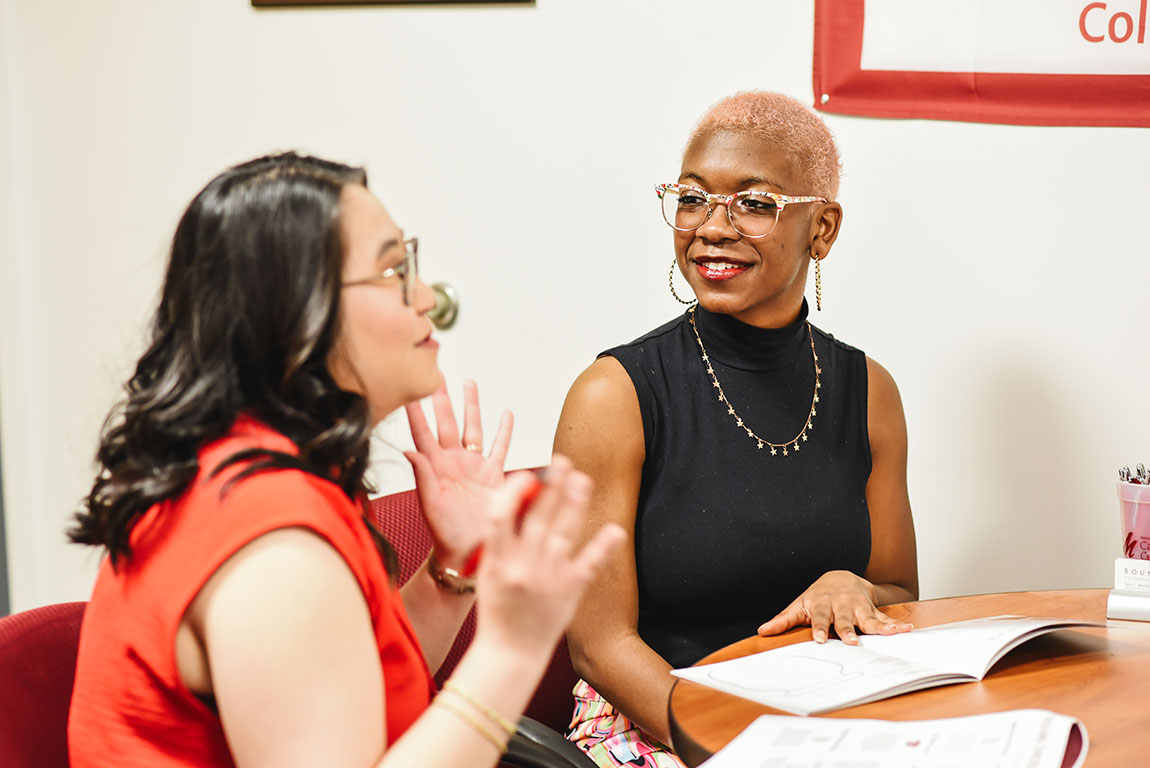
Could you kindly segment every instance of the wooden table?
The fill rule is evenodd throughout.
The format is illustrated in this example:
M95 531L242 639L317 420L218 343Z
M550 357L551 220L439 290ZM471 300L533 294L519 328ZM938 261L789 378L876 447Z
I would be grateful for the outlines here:
M1150 765L1150 623L1111 620L1106 628L1060 630L1028 642L1003 658L982 681L934 688L830 713L823 716L896 720L922 720L1026 708L1042 708L1078 717L1086 726L1090 743L1085 765L1089 768L1130 768ZM891 617L923 627L967 619L1012 614L1105 622L1107 589L990 594L905 603L883 608ZM761 715L786 713L685 680L677 680L670 697L669 708L673 746L688 766L697 766ZM751 637L724 648L700 661L707 664L812 639L809 627L771 638Z

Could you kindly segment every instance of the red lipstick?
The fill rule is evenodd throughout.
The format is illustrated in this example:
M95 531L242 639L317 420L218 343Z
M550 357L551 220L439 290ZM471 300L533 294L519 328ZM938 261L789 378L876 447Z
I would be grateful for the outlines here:
M695 261L697 271L705 280L719 282L729 280L747 271L750 265L727 261L715 260Z

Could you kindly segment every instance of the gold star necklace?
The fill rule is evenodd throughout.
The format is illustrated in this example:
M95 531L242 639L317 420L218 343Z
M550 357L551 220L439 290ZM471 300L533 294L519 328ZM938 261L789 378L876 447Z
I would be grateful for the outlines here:
M743 421L725 395L699 334L695 316L695 306L689 310L689 320L701 353L703 362L718 392L717 400L727 406L728 413L735 419L736 425L757 443L757 448L761 450L766 446L770 448L770 455L776 455L781 448L783 456L789 456L791 450L798 453L801 449L800 442L807 442L807 433L813 429L812 425L816 412L816 406L819 401L820 377L821 371L814 345L810 323L806 323L816 377L810 411L804 426L796 437L784 443L775 443L760 437L749 427Z

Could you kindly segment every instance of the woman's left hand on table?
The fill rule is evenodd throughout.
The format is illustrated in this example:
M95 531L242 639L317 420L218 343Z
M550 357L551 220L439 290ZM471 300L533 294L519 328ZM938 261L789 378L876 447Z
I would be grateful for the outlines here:
M413 468L422 509L432 536L436 557L446 566L458 569L480 543L491 492L503 483L505 460L512 432L511 412L504 412L489 453L483 454L483 435L476 383L464 381L464 425L461 433L444 382L431 397L438 435L431 430L419 401L410 403L405 407L416 450L404 452Z
M758 628L758 634L766 636L779 634L797 626L810 625L815 642L825 642L832 627L843 642L849 644L859 644L856 629L866 634L888 635L913 630L913 625L890 618L875 606L873 584L849 571L831 571L822 576L781 612Z

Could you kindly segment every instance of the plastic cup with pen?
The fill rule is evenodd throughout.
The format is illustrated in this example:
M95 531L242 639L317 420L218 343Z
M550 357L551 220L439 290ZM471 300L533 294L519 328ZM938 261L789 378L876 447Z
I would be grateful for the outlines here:
M1120 504L1122 527L1122 545L1123 557L1131 559L1150 560L1150 485L1142 483L1119 480L1117 484L1117 491Z

